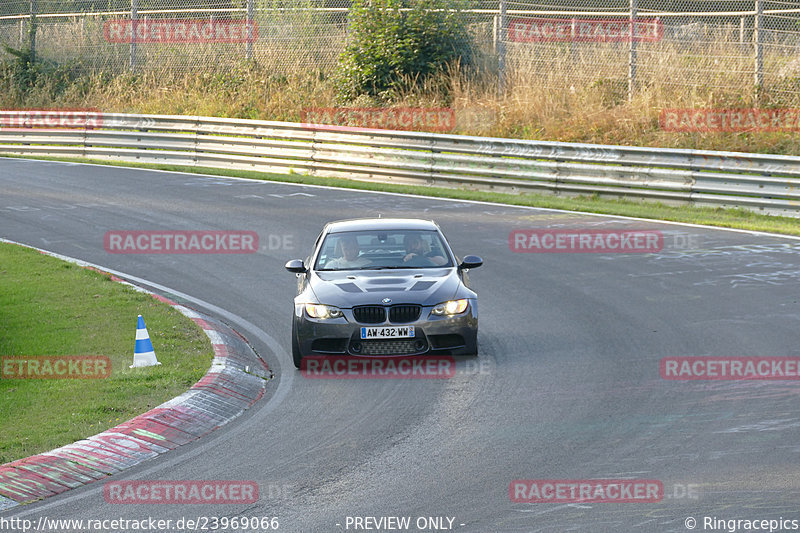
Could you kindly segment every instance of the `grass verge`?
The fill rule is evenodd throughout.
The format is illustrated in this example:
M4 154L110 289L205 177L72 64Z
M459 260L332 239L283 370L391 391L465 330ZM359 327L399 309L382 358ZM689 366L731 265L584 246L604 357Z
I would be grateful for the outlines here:
M49 450L101 432L184 392L208 371L213 355L209 340L196 324L169 306L125 285L111 281L109 277L13 244L0 243L0 356L105 355L111 359L111 376L105 379L0 379L0 464ZM131 369L137 314L143 314L161 367Z
M502 193L422 186L377 183L337 178L318 177L296 174L272 174L260 172L203 167L138 163L72 158L36 157L42 160L88 163L135 168L141 168L206 175L214 175L354 189L489 202L495 203L642 218L782 234L800 236L800 225L797 218L760 214L744 209L679 206L666 205L655 202L604 199L597 196L568 197L547 195ZM29 157L0 155L2 157L33 159Z

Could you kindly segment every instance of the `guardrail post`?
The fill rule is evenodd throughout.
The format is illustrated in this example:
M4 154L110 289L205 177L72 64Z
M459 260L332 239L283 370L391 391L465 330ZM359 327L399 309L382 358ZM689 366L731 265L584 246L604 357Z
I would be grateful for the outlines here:
M194 122L194 131L193 129L194 144L192 156L194 165L197 166L200 164L200 159L199 155L201 152L200 148L201 134L200 130L203 125L203 120L201 116L196 116Z
M630 10L629 17L629 58L628 81L628 102L632 101L634 90L635 92L637 73L637 41L634 37L634 25L638 15L638 7L637 0L629 0L629 6Z
M135 71L137 55L137 44L136 40L137 30L138 8L138 0L131 0L131 31L130 52L129 67L132 72Z
M755 76L754 80L755 86L755 100L757 104L761 95L763 84L763 0L755 0L754 34L755 58L754 71L755 69Z
M311 124L312 129L311 140L311 153L310 170L308 173L309 175L314 176L318 175L317 162L317 146L318 142L317 138L318 132L317 127Z
M507 30L507 4L506 0L500 0L499 7L499 34L497 42L498 64L498 96L504 95L506 88L506 41L508 33Z
M428 139L430 157L426 171L428 175L428 182L431 186L435 186L436 182L434 176L437 156L442 152L437 146L436 136L432 135Z

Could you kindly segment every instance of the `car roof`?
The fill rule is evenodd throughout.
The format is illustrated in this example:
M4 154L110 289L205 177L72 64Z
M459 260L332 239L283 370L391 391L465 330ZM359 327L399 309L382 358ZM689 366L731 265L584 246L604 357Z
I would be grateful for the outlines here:
M374 230L438 230L438 226L433 221L418 219L390 218L365 218L361 219L355 219L335 221L327 224L328 232L333 233Z

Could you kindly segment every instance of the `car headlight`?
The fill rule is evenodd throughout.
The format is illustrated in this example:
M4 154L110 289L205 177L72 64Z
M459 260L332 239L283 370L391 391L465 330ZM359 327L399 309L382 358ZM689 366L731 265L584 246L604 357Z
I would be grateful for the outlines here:
M468 299L460 299L445 302L437 305L432 309L432 314L437 316L450 315L454 315L462 313L467 309L468 303Z
M337 307L320 304L315 304L307 303L305 306L305 310L308 315L313 318L324 319L332 319L342 317L343 315L342 311Z

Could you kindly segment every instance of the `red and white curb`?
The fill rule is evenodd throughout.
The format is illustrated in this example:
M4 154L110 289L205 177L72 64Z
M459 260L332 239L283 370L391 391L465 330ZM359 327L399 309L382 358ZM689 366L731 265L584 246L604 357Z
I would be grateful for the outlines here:
M109 476L200 438L236 418L263 396L267 380L272 377L271 371L240 335L226 325L166 298L134 285L91 264L57 254L37 249L41 252L100 272L119 282L127 284L172 306L199 325L210 339L215 354L210 368L206 375L186 392L136 417L99 434L48 452L0 465L0 511L46 498Z

